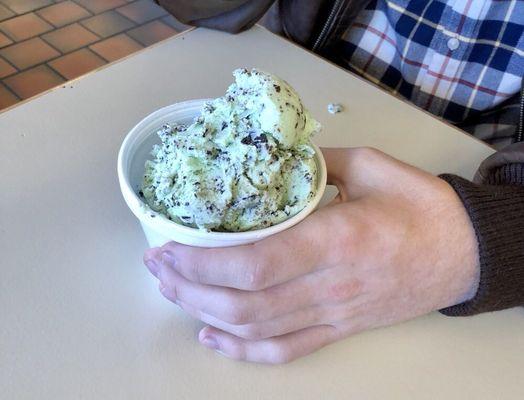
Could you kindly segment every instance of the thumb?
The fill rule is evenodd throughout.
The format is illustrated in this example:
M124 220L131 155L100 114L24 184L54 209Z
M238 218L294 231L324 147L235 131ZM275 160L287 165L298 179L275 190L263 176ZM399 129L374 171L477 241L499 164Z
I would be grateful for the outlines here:
M348 200L346 188L344 183L345 181L345 173L347 154L347 149L341 148L321 148L322 153L325 160L327 172L327 184L335 186L338 190L336 197L327 205L331 206Z
M327 171L327 184L336 186L339 191L339 195L335 199L335 203L348 201L357 199L369 193L372 188L364 177L367 166L358 161L358 148L321 148L326 163Z
M347 161L349 156L349 149L345 148L321 148L325 160L327 169L327 183L331 185L339 186L343 184L346 178Z
M432 175L417 168L396 159L376 149L364 147L358 148L323 148L322 152L326 162L329 184L336 185L339 190L342 201L353 200L379 192L390 195L397 194L405 194L409 188L419 188L427 182Z

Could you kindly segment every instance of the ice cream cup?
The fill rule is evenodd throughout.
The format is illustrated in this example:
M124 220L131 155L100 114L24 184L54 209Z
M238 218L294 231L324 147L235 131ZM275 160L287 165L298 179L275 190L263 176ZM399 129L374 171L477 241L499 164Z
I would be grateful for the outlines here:
M313 212L318 205L324 193L326 186L327 174L325 161L319 148L313 144L316 154L315 159L318 166L318 188L315 196L302 211L282 222L267 228L243 232L210 232L185 226L172 221L161 214L152 211L138 194L141 186L144 170L145 161L151 158L150 154L154 144L160 143L157 133L158 129L165 123L191 123L194 117L198 115L206 99L177 103L160 109L147 116L130 131L123 142L118 155L118 176L121 190L126 203L133 213L139 220L150 246L157 247L171 241L193 246L204 247L225 247L253 243L269 236L283 231L297 224Z

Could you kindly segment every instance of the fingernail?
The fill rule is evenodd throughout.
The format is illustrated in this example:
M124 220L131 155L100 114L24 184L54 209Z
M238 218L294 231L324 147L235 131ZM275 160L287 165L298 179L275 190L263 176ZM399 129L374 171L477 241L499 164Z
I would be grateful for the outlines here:
M156 277L158 278L160 269L158 264L152 259L150 259L145 261L146 266L151 273Z
M219 348L219 346L217 340L212 336L205 336L201 341L202 344L206 347L214 350L218 350Z
M172 267L175 265L175 259L174 255L169 252L163 252L161 256L162 257L162 261L164 264L165 265Z
M160 280L159 285L159 290L162 294L164 292L166 288L165 287L164 285Z

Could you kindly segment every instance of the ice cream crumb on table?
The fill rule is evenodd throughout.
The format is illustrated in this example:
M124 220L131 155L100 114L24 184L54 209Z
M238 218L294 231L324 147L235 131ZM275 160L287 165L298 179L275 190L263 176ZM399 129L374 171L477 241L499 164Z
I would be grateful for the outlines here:
M345 109L344 108L341 104L337 103L329 103L327 107L329 113L332 114L336 114L341 112Z

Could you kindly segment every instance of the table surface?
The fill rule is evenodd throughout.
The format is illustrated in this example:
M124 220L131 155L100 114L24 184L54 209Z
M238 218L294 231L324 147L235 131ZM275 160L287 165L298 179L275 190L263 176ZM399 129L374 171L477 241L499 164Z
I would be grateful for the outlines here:
M447 318L436 313L399 325L357 335L290 364L273 367L234 362L200 346L195 338L201 324L188 318L159 296L157 284L140 262L146 243L138 224L120 196L116 172L116 157L121 141L132 126L155 109L180 100L220 96L231 81L233 68L256 66L285 78L296 88L325 129L316 141L325 146L371 145L434 173L448 171L471 177L480 161L494 151L489 147L259 27L237 36L198 29L176 37L0 114L0 316L0 399L319 399L518 399L524 394L524 311L517 309L471 318ZM326 106L331 102L341 102L347 110L334 116L327 113Z

